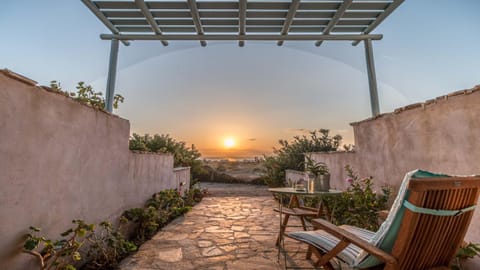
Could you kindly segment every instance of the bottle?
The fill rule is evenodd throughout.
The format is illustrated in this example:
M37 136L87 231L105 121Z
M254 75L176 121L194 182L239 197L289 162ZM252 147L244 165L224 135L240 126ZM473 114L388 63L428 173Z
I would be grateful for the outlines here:
M313 193L314 191L315 183L314 179L309 179L308 182L308 191L309 193Z

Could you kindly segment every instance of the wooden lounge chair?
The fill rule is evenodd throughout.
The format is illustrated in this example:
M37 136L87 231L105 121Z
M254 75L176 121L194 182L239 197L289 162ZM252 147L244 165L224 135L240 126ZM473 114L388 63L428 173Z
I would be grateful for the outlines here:
M336 226L322 219L315 219L311 222L320 230L304 232L303 231L288 233L287 236L309 244L309 252L307 258L311 256L312 251L319 258L315 265L328 270L333 268L329 260L336 258L356 269L366 269L370 268L391 270L438 269L449 269L457 251L465 236L478 200L480 187L480 177L460 177L435 174L418 170L407 174L401 186L397 197L387 218L376 233L346 225Z

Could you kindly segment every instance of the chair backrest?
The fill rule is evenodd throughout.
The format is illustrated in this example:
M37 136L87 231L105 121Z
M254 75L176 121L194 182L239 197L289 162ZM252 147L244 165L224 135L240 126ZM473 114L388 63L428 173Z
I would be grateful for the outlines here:
M400 264L399 269L405 270L410 269L424 269L432 267L448 266L454 257L457 249L462 242L473 214L473 210L458 214L456 210L467 209L472 210L477 203L480 187L480 177L461 177L438 174L420 170L416 170L406 174L389 214L385 221L370 242L398 259ZM361 269L374 266L381 263L377 258L364 252L358 256L354 265Z
M478 200L480 187L480 177L435 177L431 178L411 178L408 189L409 193L407 205L397 237L391 253L399 261L399 269L426 269L436 267L449 267L456 253L464 238L473 215L472 206L476 205Z

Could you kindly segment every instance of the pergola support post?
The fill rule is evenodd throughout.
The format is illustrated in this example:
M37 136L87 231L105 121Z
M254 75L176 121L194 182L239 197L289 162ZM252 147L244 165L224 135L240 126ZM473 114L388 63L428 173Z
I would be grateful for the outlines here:
M380 114L378 94L376 76L374 62L373 54L372 41L371 39L365 39L364 41L365 47L365 51L367 68L369 85L370 99L371 106L372 116L376 116Z
M118 39L112 39L111 42L111 48L109 61L109 65L107 81L106 89L105 108L108 112L112 112L113 110L113 102L115 90L115 86L117 66L118 59L119 41Z

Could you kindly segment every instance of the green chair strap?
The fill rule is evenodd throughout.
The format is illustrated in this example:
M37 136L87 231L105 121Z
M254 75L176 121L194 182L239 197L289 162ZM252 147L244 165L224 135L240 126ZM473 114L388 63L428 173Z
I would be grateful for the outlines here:
M409 201L405 200L403 204L405 207L413 212L422 214L426 214L440 216L457 216L469 211L471 211L475 209L476 205L473 205L469 207L463 209L457 210L446 210L432 209L420 207L416 206L409 202Z

